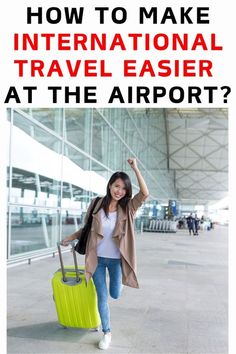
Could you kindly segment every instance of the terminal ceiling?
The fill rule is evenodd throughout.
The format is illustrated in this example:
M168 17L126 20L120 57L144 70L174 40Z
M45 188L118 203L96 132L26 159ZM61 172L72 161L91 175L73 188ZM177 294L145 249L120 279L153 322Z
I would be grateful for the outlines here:
M141 169L147 181L150 192L151 198L165 203L170 199L176 199L183 205L204 205L218 201L227 196L228 190L228 109L172 108L165 109L155 108L131 108L126 110L98 109L99 115L94 110L93 119L93 142L94 143L92 169L102 175L104 170L104 178L109 177L103 166L108 166L108 173L118 169L130 172L126 162L126 158L133 155L137 157ZM66 121L68 140L75 145L79 142L84 147L86 140L84 125L89 121L85 114L85 109L66 109ZM53 129L54 119L49 114L49 109L40 109L38 118L34 113L34 117L50 129ZM75 151L70 157L82 168L87 170L88 158ZM38 130L35 134L35 139L52 149L55 145L54 139L49 140ZM109 138L113 143L113 149L107 154L103 147L111 146ZM116 165L113 157L118 148L119 154ZM28 125L19 127L30 134Z
M188 109L176 108L162 109L162 114L164 118L164 124L162 127L158 118L161 113L161 109L147 109L142 113L148 116L151 121L152 129L149 129L149 146L150 156L148 160L148 169L162 184L168 174L171 174L174 190L169 190L169 198L175 198L185 205L204 205L216 202L227 196L228 190L228 115L227 109L204 109L194 108ZM143 115L140 110L136 110L136 117ZM150 188L154 188L151 192L155 194L155 185Z

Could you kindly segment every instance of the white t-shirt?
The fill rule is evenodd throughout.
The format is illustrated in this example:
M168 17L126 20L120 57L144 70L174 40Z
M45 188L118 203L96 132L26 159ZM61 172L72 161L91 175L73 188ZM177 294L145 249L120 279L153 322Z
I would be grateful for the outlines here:
M101 209L101 216L103 235L103 239L98 242L97 247L97 256L102 257L119 259L120 257L120 252L113 239L112 236L115 226L117 218L117 212L113 212L109 213L109 217L107 218L103 209Z

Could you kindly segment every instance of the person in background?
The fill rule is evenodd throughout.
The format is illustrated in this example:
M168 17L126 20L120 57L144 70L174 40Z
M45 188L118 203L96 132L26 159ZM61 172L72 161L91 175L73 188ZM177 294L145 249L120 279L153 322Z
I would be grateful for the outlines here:
M183 228L184 223L182 218L181 217L178 221L178 228L181 229Z
M198 232L200 219L197 217L197 214L195 214L194 222L194 226L195 230L194 235L199 235Z
M109 288L110 297L117 299L121 296L122 284L135 288L139 288L136 272L136 266L134 224L134 219L136 211L147 198L149 194L148 189L139 169L135 158L129 158L128 161L136 176L139 187L139 192L132 198L132 187L130 178L125 172L115 172L111 177L107 185L106 195L99 200L93 213L93 218L89 240L86 248L85 263L85 275L87 283L92 276L97 291L98 307L101 319L103 335L98 344L98 349L108 349L111 342L111 335L110 312L108 302L108 291L106 279L106 271L108 271L110 283ZM80 230L62 240L62 245L66 245L71 241L80 237ZM95 199L91 203L86 214L85 221L87 220L94 203Z
M187 219L187 223L189 231L189 235L191 235L191 231L192 232L194 236L194 216L193 218L192 213L189 213L191 214L187 217L186 221Z

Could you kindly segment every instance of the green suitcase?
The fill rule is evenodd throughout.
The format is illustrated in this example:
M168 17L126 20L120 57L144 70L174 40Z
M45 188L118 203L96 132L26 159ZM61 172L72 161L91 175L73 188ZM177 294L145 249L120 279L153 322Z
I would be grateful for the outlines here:
M74 261L74 266L64 267L62 257L60 244L58 242L58 251L61 265L61 269L56 272L52 280L53 296L55 303L59 323L66 327L85 328L87 329L92 328L97 329L100 324L100 318L97 307L97 298L96 291L92 278L86 286L84 271L84 267L78 267L74 248L74 244L72 244L72 248Z

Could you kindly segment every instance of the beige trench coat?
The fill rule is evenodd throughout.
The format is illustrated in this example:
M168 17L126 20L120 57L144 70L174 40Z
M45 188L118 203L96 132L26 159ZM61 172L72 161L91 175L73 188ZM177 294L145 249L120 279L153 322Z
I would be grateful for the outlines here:
M117 219L114 231L112 236L121 253L122 275L122 283L130 287L139 288L136 272L136 251L135 246L134 223L134 214L146 198L140 190L129 202L127 208L127 212L124 212L118 204L117 215ZM101 218L101 209L96 215L96 211L99 207L101 205L102 199L98 201L93 214L93 218L89 240L86 248L85 265L85 273L86 281L88 282L96 270L97 264L97 244L103 237ZM88 219L89 214L95 200L94 198L89 206L85 218L85 224ZM81 229L74 234L78 239L81 232Z

